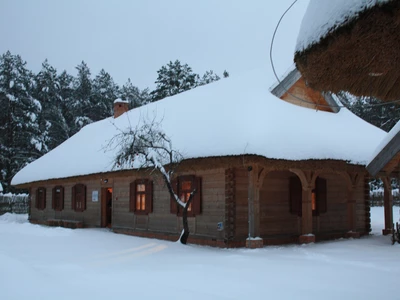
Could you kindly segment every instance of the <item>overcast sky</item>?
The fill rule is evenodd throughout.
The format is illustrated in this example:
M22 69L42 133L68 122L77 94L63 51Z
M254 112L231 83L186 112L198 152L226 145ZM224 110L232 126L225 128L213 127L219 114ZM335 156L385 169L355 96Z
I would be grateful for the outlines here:
M75 67L83 60L88 64L93 77L103 68L111 75L118 84L124 84L129 77L138 88L154 87L158 69L172 60L178 59L192 67L193 71L201 74L211 69L220 75L226 69L232 76L260 66L269 66L269 47L274 29L283 12L291 5L294 0L100 0L0 0L0 53L10 50L14 54L19 54L28 64L28 68L37 73L40 69L42 63L46 58L60 72L64 69L76 76ZM294 49L299 28L308 0L299 0L283 21L278 33L274 49L274 57L278 73L283 74L292 63Z

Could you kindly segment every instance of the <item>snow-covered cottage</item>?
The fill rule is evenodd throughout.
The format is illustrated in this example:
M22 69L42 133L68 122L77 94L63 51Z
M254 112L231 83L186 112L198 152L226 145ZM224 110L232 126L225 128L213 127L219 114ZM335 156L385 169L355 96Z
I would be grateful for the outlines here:
M298 38L295 59L298 68L310 87L320 91L332 92L347 91L358 96L374 96L386 101L400 100L400 0L311 0L303 20Z
M12 185L30 190L31 200L30 222L34 223L69 226L100 227L109 226L114 232L164 239L176 240L182 229L181 213L176 209L163 182L145 170L136 169L122 170L113 169L115 151L106 146L116 133L130 126L134 128L148 116L162 120L162 127L172 140L173 146L186 157L179 167L176 187L180 196L195 186L200 188L189 215L190 242L223 247L259 247L263 245L299 242L310 242L346 236L356 237L370 233L370 219L368 175L365 166L375 148L377 140L383 139L384 132L358 118L346 109L338 109L332 97L316 93L308 88L296 70L292 70L279 84L273 86L270 92L268 83L274 83L273 77L264 69L241 76L232 77L128 111L117 117L113 117L88 125L58 147L21 170L13 179ZM117 110L124 109L125 104L116 102Z

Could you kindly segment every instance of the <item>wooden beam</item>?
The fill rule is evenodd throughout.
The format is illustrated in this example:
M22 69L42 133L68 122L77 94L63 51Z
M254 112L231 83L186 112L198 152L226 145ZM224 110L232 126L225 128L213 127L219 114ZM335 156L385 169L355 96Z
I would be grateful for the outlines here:
M390 163L392 159L396 159L395 158L400 151L400 130L386 145L375 158L371 161L367 167L367 169L373 177L374 176L375 176L386 167L386 165Z

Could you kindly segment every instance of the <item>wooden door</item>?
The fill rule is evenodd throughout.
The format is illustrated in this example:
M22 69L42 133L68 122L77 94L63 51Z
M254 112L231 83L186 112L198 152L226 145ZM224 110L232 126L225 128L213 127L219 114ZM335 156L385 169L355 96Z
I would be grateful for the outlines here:
M106 188L106 211L107 223L107 227L110 227L111 229L112 219L112 188L108 188L107 190Z

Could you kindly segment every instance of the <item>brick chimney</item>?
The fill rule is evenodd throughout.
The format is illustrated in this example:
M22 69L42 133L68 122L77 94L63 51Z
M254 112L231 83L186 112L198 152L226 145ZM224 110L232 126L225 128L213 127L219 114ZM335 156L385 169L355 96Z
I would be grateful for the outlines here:
M114 101L114 118L118 118L121 115L129 110L129 102L125 100L119 98Z

